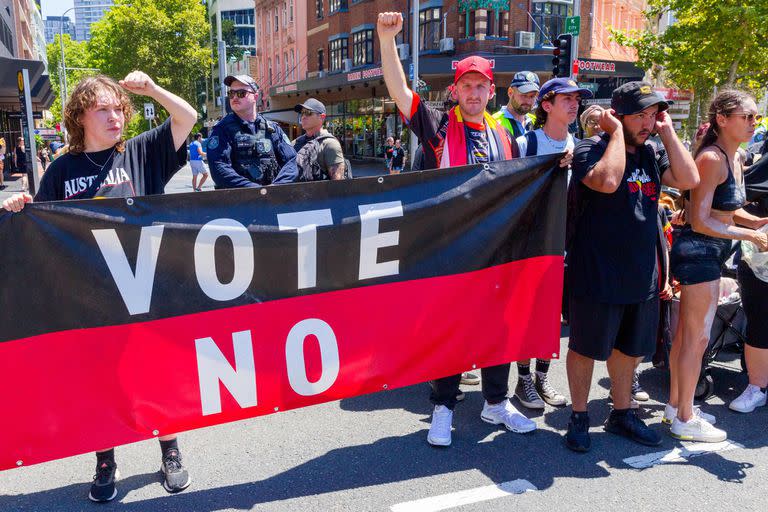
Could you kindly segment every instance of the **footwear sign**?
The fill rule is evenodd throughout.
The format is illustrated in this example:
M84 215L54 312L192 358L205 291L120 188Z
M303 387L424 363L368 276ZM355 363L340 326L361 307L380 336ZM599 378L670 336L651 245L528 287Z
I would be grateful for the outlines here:
M557 357L563 272L566 175L555 170L558 154L488 164L375 178L216 191L209 193L28 204L20 214L0 213L0 268L13 268L0 289L0 384L8 420L0 425L0 469L32 464L163 435L413 384L464 370L524 359ZM397 318L381 313L379 304L397 302L401 307Z

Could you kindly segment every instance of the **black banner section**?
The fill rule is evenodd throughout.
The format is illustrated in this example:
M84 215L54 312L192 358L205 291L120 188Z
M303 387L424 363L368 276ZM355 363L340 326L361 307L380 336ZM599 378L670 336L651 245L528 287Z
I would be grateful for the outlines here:
M28 204L20 214L0 213L0 268L7 269L0 295L0 342L64 330L127 324L335 290L463 273L536 256L563 255L564 245L566 174L553 166L560 154L465 167L353 180L147 197Z

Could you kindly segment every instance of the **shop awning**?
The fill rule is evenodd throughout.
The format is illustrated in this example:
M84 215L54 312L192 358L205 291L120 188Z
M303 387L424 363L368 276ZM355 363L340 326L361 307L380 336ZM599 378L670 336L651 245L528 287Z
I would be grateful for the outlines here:
M49 77L46 73L44 62L33 60L15 59L0 57L0 68L2 72L0 76L0 109L16 111L20 110L17 80L17 72L22 69L28 69L32 98L32 110L40 110L49 108L54 100L54 96Z

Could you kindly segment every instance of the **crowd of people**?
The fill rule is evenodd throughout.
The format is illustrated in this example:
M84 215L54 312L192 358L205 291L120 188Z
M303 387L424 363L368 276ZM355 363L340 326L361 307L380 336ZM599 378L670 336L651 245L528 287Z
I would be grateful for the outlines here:
M417 169L435 169L539 155L563 154L556 165L569 176L567 207L566 268L563 315L571 327L566 366L572 415L563 438L568 448L581 453L591 449L588 408L594 361L606 361L611 383L612 409L605 422L605 430L645 445L658 446L663 439L637 415L638 402L649 398L637 382L637 366L656 351L661 302L672 299L672 279L680 283L680 317L669 357L670 387L664 418L673 437L710 443L725 440L728 434L714 426L717 419L694 405L694 392L717 304L720 271L735 239L752 243L759 252L768 249L765 212L748 211L744 192L745 156L739 145L749 140L759 119L754 99L740 91L722 91L712 100L707 127L691 153L678 138L664 100L647 82L628 82L613 91L610 109L591 105L578 118L585 136L579 141L568 130L577 119L580 103L593 94L568 78L555 78L541 85L535 72L517 72L508 88L509 102L492 116L486 109L496 87L490 61L474 55L458 62L447 112L430 107L408 85L395 47L403 22L401 13L381 13L377 24L385 84L408 126L421 142L412 157ZM35 197L19 193L1 203L6 211L21 212L27 202L162 194L167 183L187 161L186 142L198 115L186 101L157 85L147 74L137 70L118 82L102 75L83 79L74 89L63 114L70 145L48 166ZM217 188L248 188L289 183L350 178L351 170L338 140L324 128L326 108L314 97L295 106L304 134L292 143L278 125L257 113L258 87L251 76L239 75L225 78L232 111L213 128L204 151L201 134L195 134L189 150L195 192L210 175ZM481 379L469 372L431 381L432 418L426 441L440 447L451 445L454 407L463 398L459 383L481 384L484 403L480 419L518 433L532 432L537 425L512 405L509 386L511 363L480 369ZM768 380L768 317L767 284L745 263L739 265L748 320L746 355L750 384L729 407L745 414L766 403ZM549 383L550 360L516 361L518 379L513 395L523 408L566 407L569 398ZM128 91L154 99L170 114L167 120L155 128L125 141L123 132L133 113ZM175 435L159 437L164 489L177 493L191 484ZM102 503L116 497L117 466L113 447L96 452L97 467L88 498ZM389 138L385 148L387 173L396 174L403 170L405 154L400 139ZM679 233L672 245L668 217L673 210Z

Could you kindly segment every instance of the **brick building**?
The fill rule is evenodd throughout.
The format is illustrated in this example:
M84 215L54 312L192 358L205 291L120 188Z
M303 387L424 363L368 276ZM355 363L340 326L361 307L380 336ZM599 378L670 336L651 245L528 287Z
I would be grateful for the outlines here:
M380 158L380 149L387 136L406 137L407 133L383 82L375 24L378 12L398 10L404 14L404 28L398 39L401 62L408 77L411 66L411 0L306 0L306 31L299 34L306 37L306 74L296 80L273 85L270 89L270 117L283 123L292 134L298 134L297 118L291 107L308 97L318 97L328 108L327 126L341 141L348 156L354 158ZM573 0L428 0L419 2L419 78L424 81L419 91L423 99L439 107L446 96L445 88L452 83L455 63L467 55L478 54L492 60L497 87L497 94L488 110L495 110L507 102L506 86L517 71L528 70L536 72L542 81L550 79L552 70L551 40L565 30L565 18L573 15ZM645 0L583 0L581 4L581 20L579 44L579 82L587 84L604 103L614 88L625 81L642 77L643 71L634 66L635 55L610 40L608 26L625 29L642 27Z

